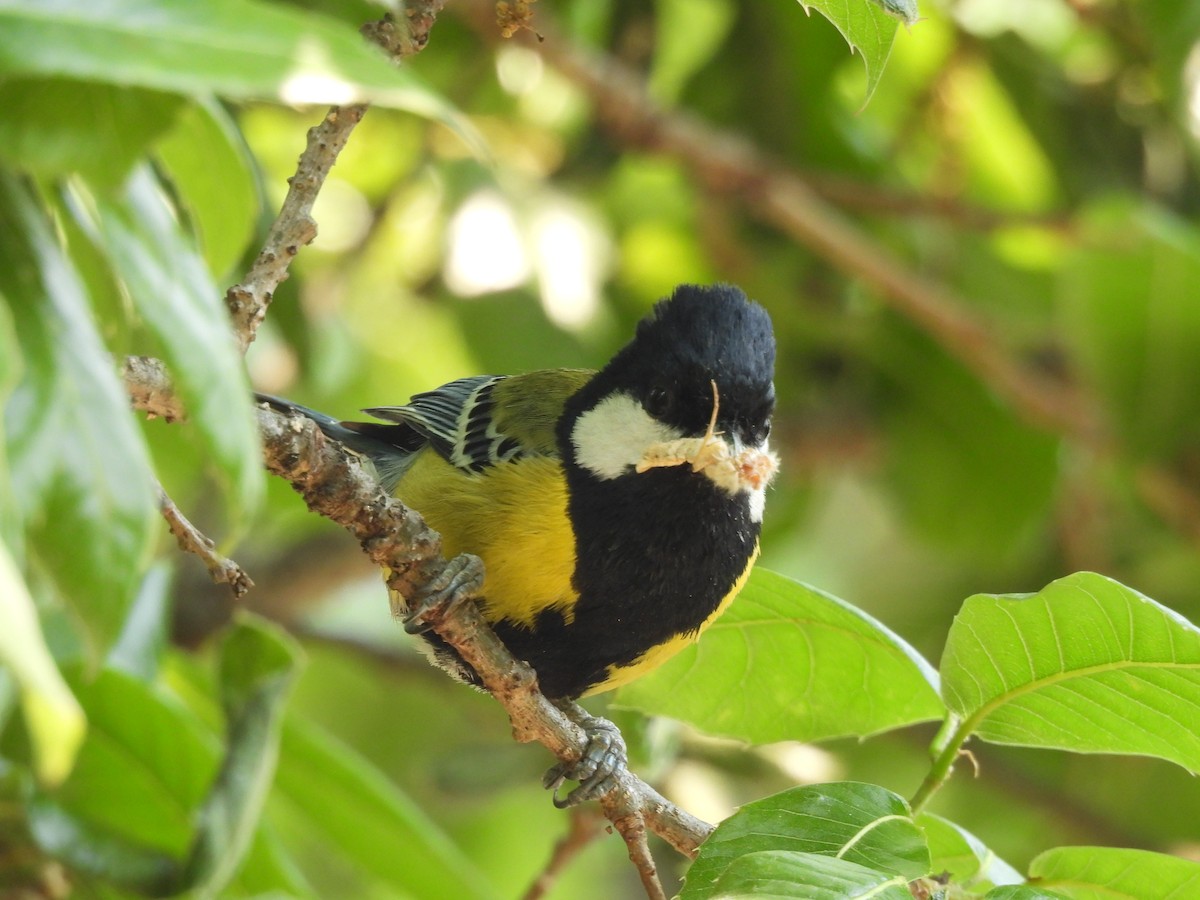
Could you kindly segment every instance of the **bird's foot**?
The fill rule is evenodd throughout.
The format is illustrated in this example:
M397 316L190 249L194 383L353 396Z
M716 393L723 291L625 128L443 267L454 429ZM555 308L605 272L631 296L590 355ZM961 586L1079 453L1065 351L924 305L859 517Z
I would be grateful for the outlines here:
M461 554L448 561L445 567L438 576L421 587L417 594L408 601L402 619L405 631L411 634L422 634L432 629L432 620L444 617L452 608L467 598L477 595L482 585L484 573L479 558L469 554Z
M554 791L553 803L557 808L565 809L586 801L600 799L617 786L620 774L627 769L627 749L619 729L609 720L592 716L574 703L559 703L561 709L584 730L587 740L582 757L573 763L560 762L547 771L543 779L543 787ZM562 798L558 798L558 789L566 781L576 781L579 785Z

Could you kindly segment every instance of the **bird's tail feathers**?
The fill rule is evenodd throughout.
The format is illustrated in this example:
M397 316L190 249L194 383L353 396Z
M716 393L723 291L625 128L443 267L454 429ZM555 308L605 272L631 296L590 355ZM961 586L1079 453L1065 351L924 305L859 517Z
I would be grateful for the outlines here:
M380 481L389 491L409 467L416 451L425 443L407 425L343 421L289 400L268 394L255 392L256 402L266 404L279 412L302 415L312 420L324 434L369 459L375 466Z

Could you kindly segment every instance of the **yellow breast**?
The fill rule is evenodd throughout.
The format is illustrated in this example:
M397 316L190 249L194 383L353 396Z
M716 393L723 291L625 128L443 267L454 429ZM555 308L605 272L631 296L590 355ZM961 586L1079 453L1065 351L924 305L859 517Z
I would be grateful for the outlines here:
M542 609L558 609L570 623L571 609L578 596L570 584L574 568L574 537L567 518L567 491L559 461L549 458L532 456L476 473L464 473L429 450L421 453L396 489L397 498L418 511L442 536L446 556L468 551L481 557L486 569L482 608L486 619L493 622L502 618L531 626Z

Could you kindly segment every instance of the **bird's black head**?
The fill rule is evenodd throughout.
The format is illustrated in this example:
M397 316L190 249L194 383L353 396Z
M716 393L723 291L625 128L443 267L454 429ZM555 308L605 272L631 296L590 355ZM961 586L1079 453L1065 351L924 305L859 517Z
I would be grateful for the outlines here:
M652 417L689 435L702 434L708 424L713 405L712 381L716 382L720 395L718 429L737 437L744 445L758 445L766 436L774 406L773 375L776 347L768 313L734 286L722 284L711 286L681 285L639 323L635 336L590 383L591 403L620 390L635 398Z

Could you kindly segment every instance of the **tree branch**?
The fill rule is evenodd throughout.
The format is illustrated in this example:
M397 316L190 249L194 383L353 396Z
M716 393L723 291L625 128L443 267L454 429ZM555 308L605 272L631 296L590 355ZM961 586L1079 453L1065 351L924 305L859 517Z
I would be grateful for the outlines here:
M572 860L599 836L601 819L590 806L579 806L571 809L569 832L556 843L551 856L542 872L538 876L523 896L522 900L541 900L553 886L558 876Z
M317 226L311 215L312 206L348 138L367 110L366 103L331 108L322 121L308 131L306 147L299 159L296 172L290 179L287 195L258 256L242 280L227 290L226 299L236 338L244 354L254 340L277 288L287 277L291 262L301 247L310 243L317 236ZM405 6L406 22L398 27L391 15L363 27L364 36L383 48L396 62L418 52L426 46L431 28L446 0L415 0Z
M253 587L253 582L239 565L216 551L214 542L203 534L185 517L160 485L158 491L160 510L181 550L196 555L205 565L213 581L228 584L238 600Z

